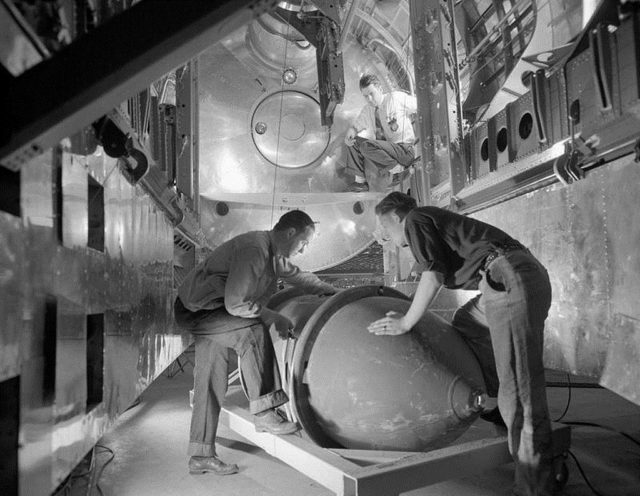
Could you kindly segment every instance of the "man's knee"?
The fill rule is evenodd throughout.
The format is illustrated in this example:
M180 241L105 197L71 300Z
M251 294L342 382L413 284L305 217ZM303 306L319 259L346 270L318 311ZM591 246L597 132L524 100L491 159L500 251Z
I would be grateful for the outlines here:
M377 141L374 140L364 139L359 143L359 149L362 154L366 155L379 150L380 148Z
M257 349L262 350L270 341L269 332L266 326L261 323L257 323L237 331L238 332L235 349L236 353L241 357L249 350Z

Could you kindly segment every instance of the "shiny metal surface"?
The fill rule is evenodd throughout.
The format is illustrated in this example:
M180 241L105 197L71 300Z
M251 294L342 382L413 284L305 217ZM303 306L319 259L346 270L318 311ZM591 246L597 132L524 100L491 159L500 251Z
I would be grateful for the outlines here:
M260 153L265 159L274 165L287 168L297 168L309 165L317 161L327 148L330 137L330 132L320 124L321 113L318 101L312 96L303 92L285 89L267 95L259 101L251 116L251 130L253 142Z
M13 130L0 144L0 158L5 167L16 170L29 160L108 112L141 88L166 74L233 30L273 7L276 2L266 0L206 2L183 0L178 10L171 2L136 2L134 7L111 19L108 29L92 30L65 48L65 57L54 57L49 64L39 64L15 78L6 78L11 96L4 102L11 117ZM166 30L157 28L164 25Z
M404 87L403 71L390 72L385 68L398 62L371 40L389 39L399 47L410 36L406 4L395 10L384 4L378 9L372 2L359 2L350 33L344 37L343 54L346 89L344 103L336 108L332 129L320 126L315 52L297 31L269 16L264 16L236 31L201 54L199 58L200 118L199 127L200 179L201 205L203 228L211 244L217 245L235 235L249 230L270 228L283 209L302 208L320 221L317 238L299 262L307 269L316 270L341 262L363 249L372 241L371 231L374 226L373 206L380 196L367 196L364 214L354 214L353 203L361 198L343 192L353 178L345 172L344 132L366 103L359 90L358 81L363 72L376 72L387 89ZM372 171L370 183L373 192L383 192L390 178ZM221 200L232 206L229 216L221 217L215 213L215 204ZM289 70L295 71L296 81L289 85L282 77ZM328 197L334 198L335 204L328 205ZM399 60L406 62L408 56L401 55Z
M602 385L635 403L640 403L640 390L636 387L640 380L640 310L637 300L640 289L640 256L637 248L640 238L637 187L640 171L631 156L592 172L583 180L564 188L557 185L508 201L472 215L498 226L528 246L547 268L552 282L553 300L546 326L544 356L547 367L597 378Z
M342 37L346 87L345 102L337 109L332 130L319 128L310 117L318 94L314 49L298 32L266 15L243 26L257 14L247 4L262 11L274 2L218 2L228 25L202 20L196 32L186 33L167 52L164 45L148 44L141 66L127 54L133 39L123 38L128 46L110 60L125 69L115 75L117 84L97 86L84 78L71 93L84 96L81 102L62 96L74 73L96 58L70 46L77 58L58 59L45 70L37 65L13 89L32 98L16 98L23 135L2 149L9 155L22 149L10 166L21 169L21 219L0 211L0 381L20 376L20 436L19 459L20 494L49 494L111 424L184 348L190 338L174 328L172 320L174 227L142 187L130 185L115 162L100 151L86 157L63 151L68 142L42 153L43 149L103 113L164 71L184 62L213 38L219 41L200 55L200 186L203 228L212 246L250 229L268 229L289 208L303 208L318 222L317 235L305 255L293 260L307 271L331 267L369 245L375 226L373 208L388 179L372 177L372 193L355 195L343 192L351 178L344 172L344 131L365 103L358 90L357 79L366 70L380 75L386 88L414 88L407 1L361 0L353 10L350 28ZM639 404L640 320L636 296L640 293L638 244L637 165L627 158L591 173L585 180L564 188L555 185L473 214L503 228L531 247L550 270L555 297L546 332L545 357L547 366L596 377L602 385ZM538 2L538 26L525 55L568 42L580 29L581 2ZM87 404L87 314L104 314L104 400L92 409ZM88 185L90 176L104 187L104 251L88 248ZM254 141L256 114L271 132L257 148ZM507 90L520 89L521 63L504 83ZM56 175L61 174L61 204L55 195ZM166 7L155 19L172 19ZM461 74L463 91L468 91L468 74ZM99 31L110 38L122 31ZM188 19L182 17L182 28L189 31ZM379 308L365 308L368 317ZM506 100L494 102L499 111ZM53 321L45 317L54 308Z
M69 473L120 413L124 411L155 377L182 352L189 338L175 330L172 319L173 281L173 226L140 189L129 184L120 173L116 160L108 157L99 148L94 155L87 157L71 154L60 149L47 152L24 166L21 171L22 220L1 212L0 289L2 328L0 335L0 369L3 379L19 374L21 395L19 466L20 494L49 494ZM104 361L102 402L88 406L87 341L87 316L91 314L104 314ZM104 187L104 252L87 247L88 215L88 182L89 175ZM57 163L62 173L62 224L63 244L58 243L55 226L54 167ZM55 312L52 319L45 320L46 308Z
M374 336L366 330L366 325L391 310L405 313L410 303L402 294L386 287L366 286L342 291L329 299L315 296L300 295L288 289L290 297L275 295L269 305L290 318L300 336L287 342L285 371L289 371L287 390L297 419L314 441L324 446L338 446L355 449L373 449L423 451L448 445L464 432L477 415L473 404L484 385L479 366L473 354L457 333L447 322L428 312L411 332L400 336Z
M286 202L277 205L233 202L224 202L228 208L228 214L221 216L216 209L217 203L202 197L201 214L205 234L211 244L216 246L233 237L249 230L267 230L272 228L282 214L294 207L298 207L307 212L317 224L315 237L303 253L292 258L292 262L306 270L318 270L335 265L349 258L370 244L372 233L375 228L375 216L373 212L377 200L360 201L360 206L356 205L357 199L342 203L324 204L300 204L292 206ZM354 213L354 206L356 211L363 212L359 214Z
M4 310L0 314L0 361L0 382L18 376L20 372L20 339L22 313L21 304L23 291L22 287L25 275L24 247L25 243L24 234L21 228L21 220L4 212L0 212L0 304Z

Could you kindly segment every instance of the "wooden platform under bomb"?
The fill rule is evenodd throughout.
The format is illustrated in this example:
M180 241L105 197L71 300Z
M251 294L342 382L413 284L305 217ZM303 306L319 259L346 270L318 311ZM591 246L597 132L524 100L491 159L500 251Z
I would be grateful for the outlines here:
M255 431L252 416L245 407L247 401L241 390L229 394L221 415L220 421L232 430L273 456L340 496L395 496L407 491L449 480L462 478L488 470L513 461L508 450L506 435L459 443L448 447L427 452L415 452L337 449L322 448L311 441L302 432L296 435L280 436ZM570 446L570 427L560 424L552 424L555 460L554 468L561 483L566 481L566 455Z

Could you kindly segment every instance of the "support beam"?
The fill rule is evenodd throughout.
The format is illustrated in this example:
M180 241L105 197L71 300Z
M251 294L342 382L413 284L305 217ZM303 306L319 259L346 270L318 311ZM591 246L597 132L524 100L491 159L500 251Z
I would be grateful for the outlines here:
M417 196L422 204L431 204L430 191L432 179L435 185L445 180L444 173L450 175L452 195L461 188L460 182L464 183L464 177L451 176L451 155L446 75L443 53L443 33L440 0L409 0L414 57L416 97L418 104L419 143L422 148L422 164L416 168Z
M11 124L10 135L0 141L0 164L15 171L29 159L56 144L63 138L73 134L176 67L195 57L199 53L234 30L273 8L277 1L239 0L144 0L66 47L51 58L33 67L11 80L2 97L2 106L5 110L5 120Z

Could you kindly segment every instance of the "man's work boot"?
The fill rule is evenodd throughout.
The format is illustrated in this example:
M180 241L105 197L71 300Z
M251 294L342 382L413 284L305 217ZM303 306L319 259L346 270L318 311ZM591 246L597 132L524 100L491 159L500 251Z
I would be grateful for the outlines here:
M254 415L254 424L257 432L268 432L275 435L281 435L294 433L299 429L296 423L286 421L273 409L271 409Z
M238 472L238 466L235 464L227 464L223 462L218 458L214 456L206 457L192 456L189 460L188 465L190 475L191 474L202 474L207 472L211 472L217 475L230 475Z

